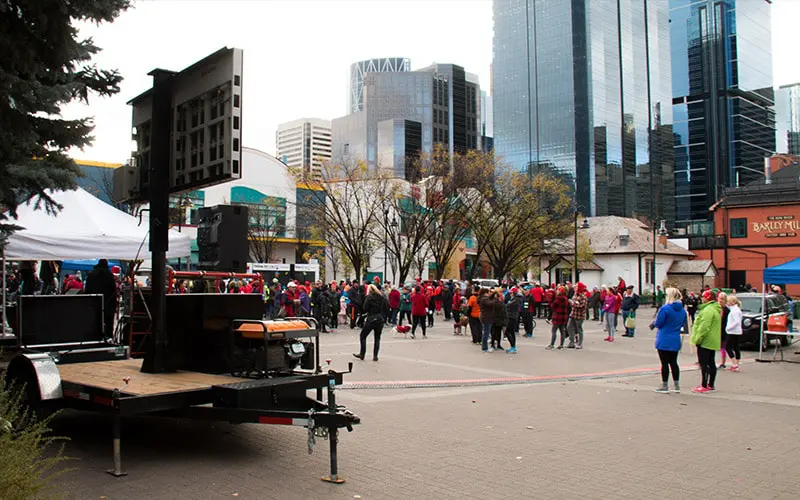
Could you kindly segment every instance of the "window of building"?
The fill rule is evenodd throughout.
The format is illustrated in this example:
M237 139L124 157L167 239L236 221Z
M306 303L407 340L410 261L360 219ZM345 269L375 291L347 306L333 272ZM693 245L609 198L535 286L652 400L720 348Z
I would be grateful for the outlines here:
M645 259L645 282L651 286L654 282L655 274L655 270L654 261L651 259Z
M736 218L730 220L730 229L729 233L731 238L747 238L747 218Z

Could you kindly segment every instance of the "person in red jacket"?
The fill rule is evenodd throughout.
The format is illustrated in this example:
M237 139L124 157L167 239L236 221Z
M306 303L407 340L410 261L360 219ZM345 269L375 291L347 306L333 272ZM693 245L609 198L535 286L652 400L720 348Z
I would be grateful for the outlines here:
M541 318L543 311L542 304L544 295L544 291L541 284L537 283L530 291L530 295L532 299L529 305L531 311L535 316L537 318Z
M552 317L551 320L552 325L551 332L551 342L546 348L551 351L554 348L557 335L560 331L560 344L557 349L562 349L567 335L566 327L569 317L569 304L567 296L567 289L562 286L557 289L557 292L551 304Z
M389 322L393 325L397 325L397 316L400 304L401 295L398 289L389 285L390 289L388 300L390 311L390 315Z
M617 290L619 293L621 295L625 293L627 286L625 280L620 276L618 276L618 283Z
M461 315L462 299L460 288L456 287L454 290L452 299L451 308L452 313L454 322L454 335L462 335L461 329L460 316Z
M428 312L430 302L428 296L422 292L421 288L417 286L411 296L412 311L412 320L413 324L411 334L411 338L414 339L417 326L420 325L422 330L423 338L426 338L426 316Z

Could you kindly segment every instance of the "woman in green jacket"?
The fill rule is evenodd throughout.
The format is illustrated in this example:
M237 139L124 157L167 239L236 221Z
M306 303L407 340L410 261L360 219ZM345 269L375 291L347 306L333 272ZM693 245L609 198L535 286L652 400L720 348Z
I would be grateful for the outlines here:
M404 317L406 317L410 326L411 322L412 324L411 313L412 307L410 297L410 289L407 287L403 287L401 295L400 303L399 308L399 315L398 326L402 326L402 322Z
M721 345L721 307L716 300L716 294L711 290L706 290L702 295L702 303L699 308L693 324L690 342L697 347L698 360L701 368L702 378L701 385L691 391L702 394L715 391L715 379L717 370L715 362L715 356Z

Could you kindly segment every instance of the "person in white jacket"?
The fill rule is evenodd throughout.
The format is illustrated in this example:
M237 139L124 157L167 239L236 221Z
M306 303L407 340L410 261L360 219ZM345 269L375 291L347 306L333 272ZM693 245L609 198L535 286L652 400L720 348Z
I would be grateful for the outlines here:
M732 365L728 370L734 372L739 372L739 365L741 357L741 352L739 346L740 340L742 336L742 312L740 308L741 304L738 298L733 295L729 295L726 300L729 313L727 318L726 331L728 336L726 349L728 356L731 361Z

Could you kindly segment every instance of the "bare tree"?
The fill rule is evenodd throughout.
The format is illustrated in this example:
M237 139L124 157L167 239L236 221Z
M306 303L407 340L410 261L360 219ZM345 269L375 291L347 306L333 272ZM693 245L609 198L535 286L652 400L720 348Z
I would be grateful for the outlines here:
M540 251L538 242L551 241L566 237L571 231L571 217L573 213L573 204L569 186L559 179L545 174L528 175L502 166L498 166L493 184L480 193L480 200L470 213L469 222L480 247L493 269L496 278L502 279L510 272L523 268L531 257Z
M375 226L382 217L381 197L387 188L390 179L378 169L370 170L364 162L345 161L337 164L331 163L325 164L321 167L320 174L321 181L315 184L315 190L309 190L309 201L317 209L319 225L325 228L325 235L329 244L337 246L352 264L356 279L360 279L374 249L372 236L375 232ZM308 183L312 181L310 174L302 171L293 171L294 176L300 181Z
M451 261L458 248L471 233L471 228L468 223L470 214L481 197L476 194L484 191L491 185L494 175L494 156L490 153L471 151L465 154L456 153L451 156L445 149L439 147L430 155L422 155L416 169L423 178L421 182L426 209L430 212L431 223L427 228L427 245L436 265L436 277L441 278L446 265Z

